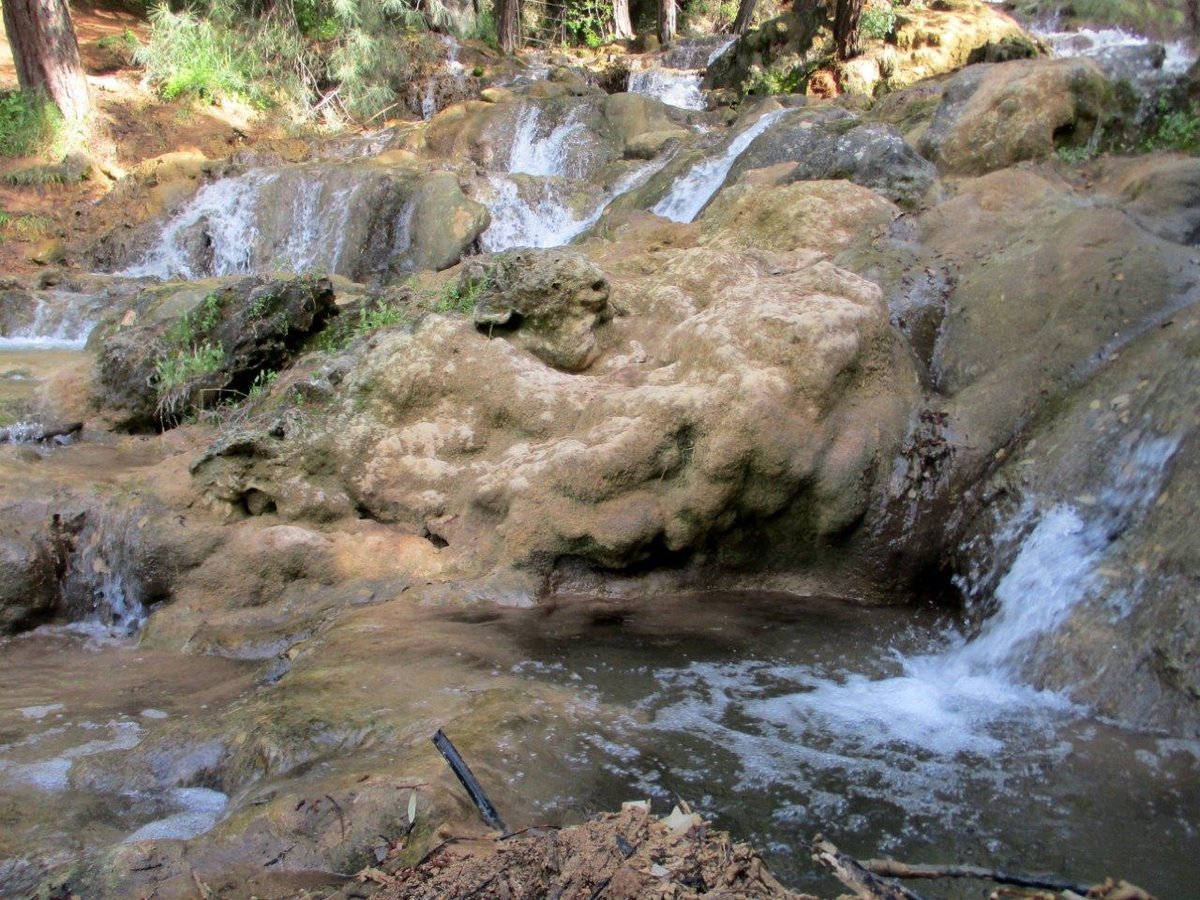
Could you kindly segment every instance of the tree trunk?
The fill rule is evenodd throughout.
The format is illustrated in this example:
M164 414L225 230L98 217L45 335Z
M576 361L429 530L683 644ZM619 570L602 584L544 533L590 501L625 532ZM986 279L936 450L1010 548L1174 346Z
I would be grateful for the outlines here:
M833 33L837 49L837 55L840 60L847 60L861 53L861 45L859 39L859 23L866 0L837 0L834 22Z
M742 0L739 4L737 14L733 24L732 33L739 35L745 34L749 27L754 14L756 4L756 0Z
M676 32L676 7L675 0L658 0L658 37L661 44L665 45L674 39Z
M508 55L514 52L522 45L519 15L519 8L520 0L496 0L498 37L502 51Z
M614 0L613 4L614 18L614 34L616 38L621 39L632 38L634 34L632 26L629 5L629 0Z
M56 104L67 121L77 123L85 119L90 109L90 98L76 38L65 0L3 0L3 19L21 89L40 93L48 97Z

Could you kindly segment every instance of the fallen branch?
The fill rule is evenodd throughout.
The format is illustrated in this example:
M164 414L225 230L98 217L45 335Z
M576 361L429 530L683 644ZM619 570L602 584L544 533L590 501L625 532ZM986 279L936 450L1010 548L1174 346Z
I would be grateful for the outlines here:
M1009 873L994 869L969 865L941 865L907 864L895 860L872 859L864 861L860 864L875 875L906 879L966 879L989 880L999 884L1058 891L1071 891L1081 895L1087 895L1089 886L1050 876Z
M852 857L841 852L834 844L819 834L814 837L812 844L812 856L813 860L828 868L835 877L854 892L856 896L865 900L923 900L922 896L902 885L877 876Z
M464 787L486 823L493 828L506 833L508 830L488 798L482 786L447 736L440 728L432 738L434 744Z

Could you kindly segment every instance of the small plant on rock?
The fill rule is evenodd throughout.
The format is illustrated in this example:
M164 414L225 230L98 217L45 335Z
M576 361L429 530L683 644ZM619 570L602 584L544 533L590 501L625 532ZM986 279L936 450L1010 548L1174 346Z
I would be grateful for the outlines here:
M157 395L157 416L164 421L175 421L187 411L186 407L196 381L217 372L225 360L224 348L206 340L198 345L171 350L159 357L155 364L152 383Z

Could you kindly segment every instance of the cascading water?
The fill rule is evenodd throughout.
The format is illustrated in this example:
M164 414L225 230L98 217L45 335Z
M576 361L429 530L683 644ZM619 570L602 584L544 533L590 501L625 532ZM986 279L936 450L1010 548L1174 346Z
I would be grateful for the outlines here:
M29 350L82 349L102 309L97 307L94 296L55 292L40 292L27 297L32 307L22 321L15 322L0 330L0 351ZM14 305L18 302L14 299L7 301Z
M451 36L442 34L437 36L443 44L446 50L445 73L460 91L466 77L466 69L459 60L460 46ZM420 111L423 119L429 121L438 111L438 76L434 75L427 79L421 101L421 107Z
M729 172L738 158L756 138L790 110L780 109L766 113L734 137L720 154L698 163L674 183L670 190L652 209L654 213L677 222L687 223L693 221L700 212L722 186Z
M414 211L404 179L393 181L387 171L351 164L332 167L295 166L276 169L258 169L206 185L163 226L155 242L139 261L125 268L122 275L188 279L250 273L324 271L366 281L374 272L365 271L364 248L379 242L383 232L391 235L390 260L408 250L409 225Z
M545 248L566 245L595 224L610 205L619 197L643 184L664 167L667 161L665 157L661 160L637 165L620 177L613 186L590 201L584 211L576 211L561 202L563 196L581 188L570 180L557 178L538 179L532 178L515 179L509 176L493 174L486 178L487 189L476 198L488 205L493 221L479 241L483 250L493 252L515 247L534 247Z
M580 179L588 174L589 164L586 153L581 151L582 138L586 128L575 111L570 112L565 120L547 131L541 123L542 110L538 105L529 104L519 114L508 158L509 173L542 176L562 176Z
M703 55L685 52L686 48L675 49L663 59L663 65L656 65L629 73L628 91L652 97L674 107L692 110L704 110L707 105L701 88L705 70L735 42L736 38L729 36L721 39L715 46L705 43L696 47Z
M579 686L598 702L625 704L634 710L624 726L587 735L575 761L581 773L598 773L595 803L613 802L620 795L650 796L667 805L681 796L767 849L777 870L801 884L809 876L794 861L796 844L821 829L849 848L929 859L1009 859L1079 877L1101 877L1117 859L1160 883L1172 840L1194 839L1195 800L1168 790L1152 799L1144 795L1146 779L1193 779L1200 762L1200 745L1126 733L1095 719L1068 698L1027 684L1028 664L1081 603L1099 601L1103 567L1119 536L1155 502L1179 444L1175 438L1151 436L1132 442L1112 459L1109 484L1083 507L1063 502L1029 506L998 538L1013 545L992 591L997 610L972 640L909 617L907 630L876 611L858 620L852 611L815 602L785 629L769 615L757 629L752 604L734 597L708 614L712 628L694 625L699 636L677 648L648 624L642 636L598 630L571 650L564 641L536 649L516 670ZM1129 852L1125 828L1081 814L1101 783L1104 798L1140 817L1155 817L1156 836ZM700 597L689 607L699 617L720 599ZM1082 858L1064 863L1067 844ZM1176 868L1174 886L1188 881Z

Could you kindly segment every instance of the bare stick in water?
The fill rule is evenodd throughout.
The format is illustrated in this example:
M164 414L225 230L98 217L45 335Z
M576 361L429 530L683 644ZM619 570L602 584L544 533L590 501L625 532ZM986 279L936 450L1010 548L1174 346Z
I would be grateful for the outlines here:
M855 895L863 900L923 900L922 896L900 884L885 879L874 874L852 857L840 851L834 844L818 834L814 838L812 844L813 860L828 868L835 877L853 891Z
M906 879L923 879L958 878L988 880L1001 884L1058 891L1069 891L1086 896L1090 887L1051 876L1008 873L990 868L968 865L942 865L908 864L893 860L871 859L860 862L864 868L876 875Z
M431 739L469 795L486 823L493 828L503 832L508 830L488 798L483 788L449 738L440 728Z

